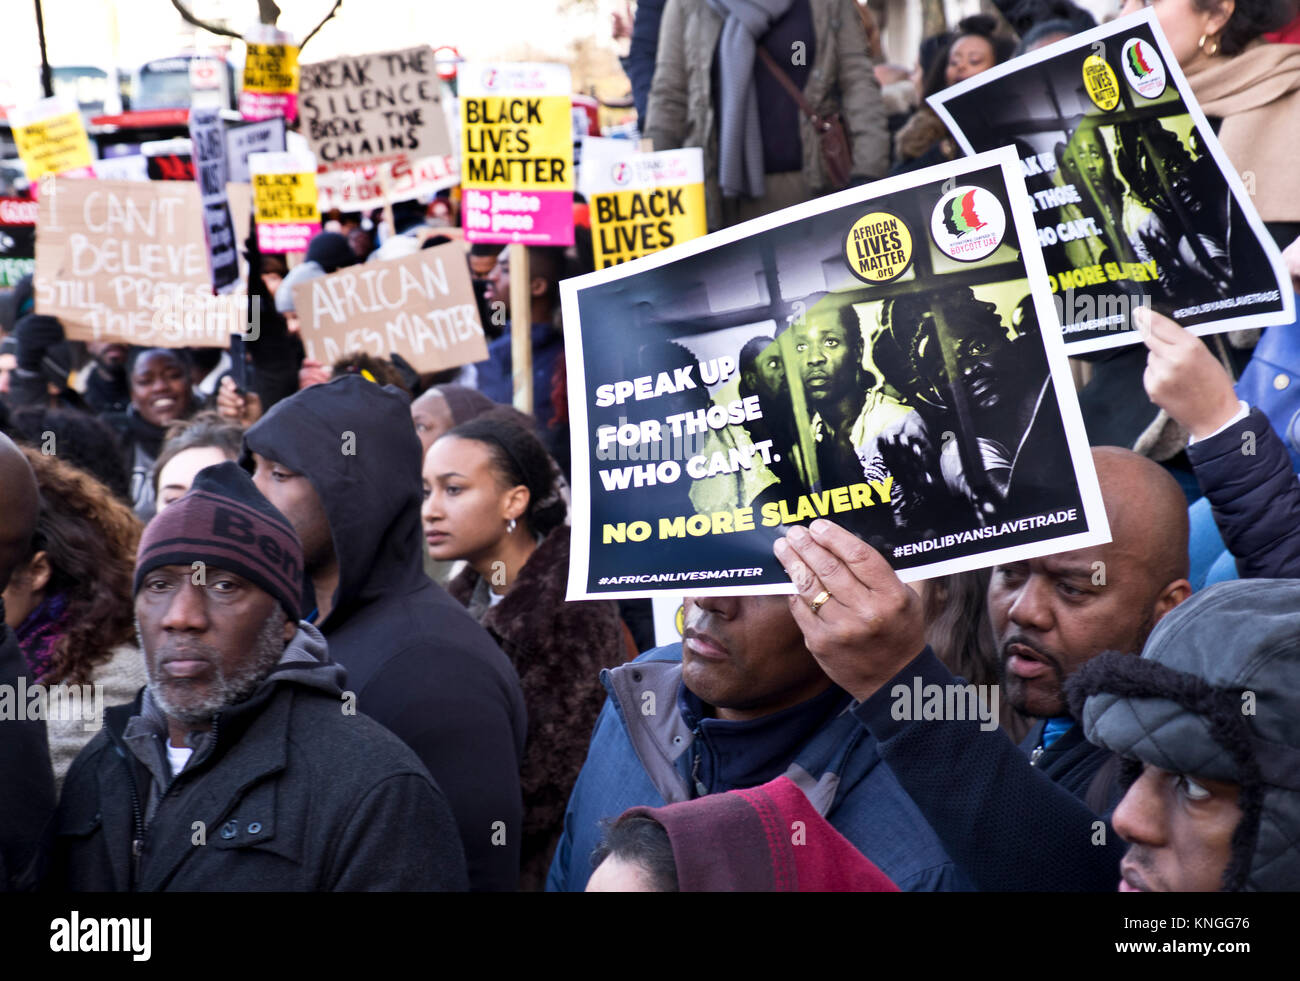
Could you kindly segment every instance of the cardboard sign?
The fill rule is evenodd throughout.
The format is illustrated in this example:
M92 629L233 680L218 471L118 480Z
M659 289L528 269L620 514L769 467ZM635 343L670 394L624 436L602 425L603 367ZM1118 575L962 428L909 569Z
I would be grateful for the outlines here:
M322 171L359 165L410 161L430 156L446 156L453 152L441 100L441 87L431 46L424 45L402 50L343 57L301 66L300 101L304 133L317 157Z
M38 206L36 201L17 198L0 198L0 288L12 288L23 276L34 273L35 268L35 230Z
M248 163L249 157L254 153L281 153L286 151L286 124L283 118L278 117L231 127L227 130L227 164L230 183L251 183Z
M226 191L228 177L224 125L217 109L193 109L190 114L189 125L193 156L204 215L204 230L209 256L213 288L218 293L230 292L238 285L239 267L235 232Z
M298 47L287 43L250 43L246 46L246 57L239 103L240 115L247 120L260 120L280 116L290 121L296 118L299 80Z
M302 340L308 357L327 364L358 350L383 358L397 352L419 371L436 371L486 359L487 349L462 244L452 242L399 259L364 263L300 284L294 291L294 305L300 319Z
M344 212L361 210L412 199L430 197L438 191L459 184L460 176L455 157L426 157L411 164L396 161L389 164L365 166L319 173L316 178L321 212L337 209Z
M92 156L88 137L76 104L67 98L56 97L45 98L30 106L10 111L8 115L17 149L26 169L28 180L34 184L47 174L55 174L91 166Z
M1071 355L1141 342L1130 317L1137 307L1150 306L1198 334L1290 323L1295 319L1293 291L1279 252L1193 95L1150 9L1063 40L975 76L932 97L929 101L968 154L1011 144L1018 151L1058 312Z
M596 269L603 269L707 234L702 150L694 148L648 153L627 153L628 141L588 139L584 141L583 187L590 206L592 238Z
M460 70L461 147L464 229L470 242L569 245L573 243L573 139L569 69L566 65L525 63L466 63Z
M871 544L909 581L1108 542L1109 531L1018 162L1012 148L1003 149L829 195L651 255L561 283L572 439L573 513L569 600L688 592L705 595L792 592L795 588L772 552L773 542L791 526L825 516ZM965 227L949 228L955 210Z
M321 231L321 220L317 199L315 163L309 156L290 153L258 153L250 155L249 162L252 181L259 249L266 253L305 252L310 239Z
M87 180L58 177L39 203L35 289L37 312L60 318L69 339L89 341L113 340L148 346L227 346L230 329L230 318L214 315L213 297L203 230L203 215L198 186L192 182L140 182Z

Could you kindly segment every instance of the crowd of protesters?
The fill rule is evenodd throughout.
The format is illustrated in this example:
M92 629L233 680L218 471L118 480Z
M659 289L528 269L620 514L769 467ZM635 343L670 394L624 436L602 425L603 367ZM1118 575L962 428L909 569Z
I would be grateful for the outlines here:
M338 269L443 243L454 200L370 214L336 214L294 267L245 243L261 333L234 374L228 351L72 343L57 320L35 312L30 279L0 299L0 692L77 687L94 706L85 719L0 717L0 890L1257 890L1300 890L1300 454L1284 392L1288 326L1210 346L1160 314L1139 311L1144 344L1110 350L1074 366L1112 542L906 586L875 550L826 519L793 528L774 547L798 594L686 598L680 643L656 647L648 601L569 603L569 434L559 281L591 269L591 246L528 249L530 310L511 310L508 253L493 245L465 250L490 351L482 363L422 375L401 359L355 354L328 365L304 357L292 288ZM1072 3L1008 0L887 61L871 5L844 0L644 0L616 26L641 130L654 149L703 147L710 230L961 153L924 97L1096 22ZM1161 0L1151 4L1233 167L1254 175L1254 203L1300 286L1300 202L1291 152L1300 106L1300 47L1270 37L1297 17L1289 0ZM893 712L895 686L961 684L1000 687L996 719L934 722ZM813 120L782 83L791 81L818 117L842 120L852 164L844 182L828 170ZM535 404L513 409L512 332L528 318Z

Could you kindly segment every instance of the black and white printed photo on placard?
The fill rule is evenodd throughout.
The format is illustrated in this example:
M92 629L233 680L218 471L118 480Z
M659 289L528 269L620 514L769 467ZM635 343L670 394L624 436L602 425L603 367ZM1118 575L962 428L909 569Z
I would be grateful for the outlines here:
M869 542L911 580L1104 542L1109 536L1016 156L1007 148L829 196L562 285L573 443L574 527L569 593L571 598L668 592L768 593L792 588L771 550L788 527L826 516Z
M1140 305L1154 308L1200 335L1293 322L1295 301L1277 246L1264 228L1246 188L1222 150L1168 46L1153 13L1148 10L1048 46L965 80L930 98L932 106L968 154L1011 145L1019 157L1055 303L1070 355L1140 342L1130 316Z

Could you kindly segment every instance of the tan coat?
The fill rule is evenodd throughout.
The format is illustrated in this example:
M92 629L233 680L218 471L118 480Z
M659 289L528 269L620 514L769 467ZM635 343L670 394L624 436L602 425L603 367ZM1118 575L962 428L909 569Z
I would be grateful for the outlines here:
M723 22L704 0L668 0L662 21L654 75L649 96L645 133L657 150L700 146L704 152L709 229L722 227L721 197L718 185L718 125L712 90L711 69ZM851 144L854 176L874 180L887 174L889 162L889 134L879 86L867 55L865 36L852 0L810 0L814 32L813 61L804 96L819 114L840 113ZM822 162L817 135L809 119L801 114L802 172L808 198L831 191Z
M107 661L95 665L91 673L91 684L102 689L102 708L132 702L140 688L148 682L142 652L133 644L122 644L115 648ZM64 779L72 763L85 745L96 735L103 723L102 715L96 718L74 719L51 719L46 722L51 762L54 770L56 792L61 791Z

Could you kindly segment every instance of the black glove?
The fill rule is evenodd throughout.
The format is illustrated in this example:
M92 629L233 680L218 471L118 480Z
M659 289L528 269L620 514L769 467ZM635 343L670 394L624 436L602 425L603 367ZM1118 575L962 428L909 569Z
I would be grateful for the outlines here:
M31 314L20 319L14 327L14 336L17 341L17 361L20 368L34 372L41 371L42 362L49 348L64 341L65 337L61 323L54 317Z

